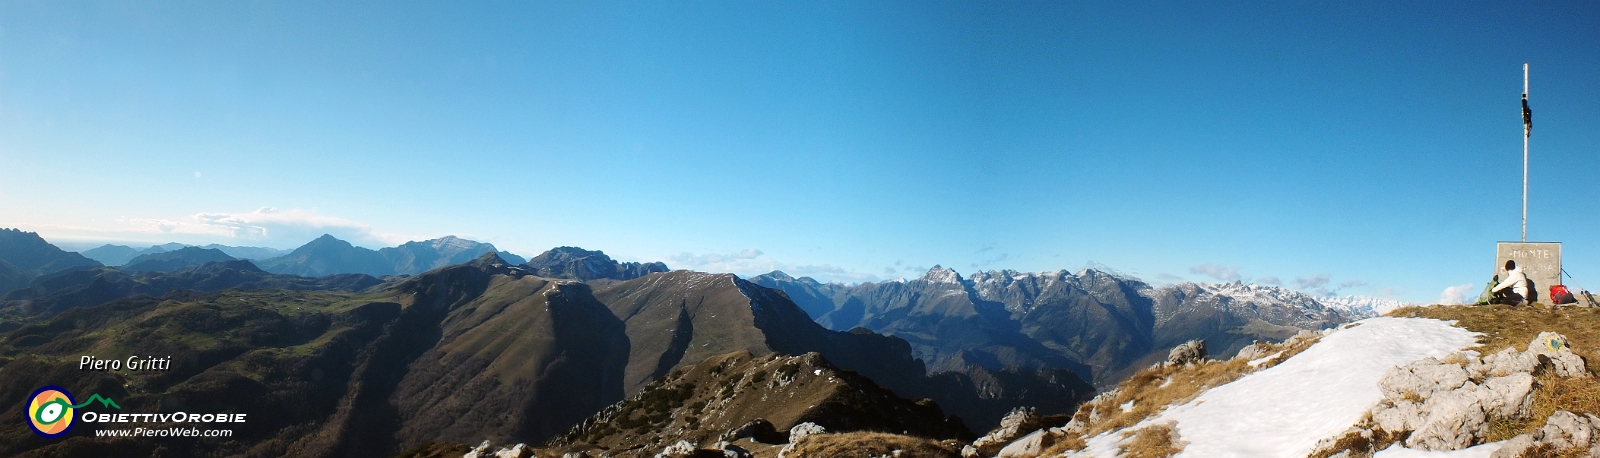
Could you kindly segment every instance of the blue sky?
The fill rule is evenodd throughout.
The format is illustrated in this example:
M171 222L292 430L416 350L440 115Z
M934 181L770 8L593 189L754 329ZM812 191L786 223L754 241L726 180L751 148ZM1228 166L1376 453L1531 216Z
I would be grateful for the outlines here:
M1534 113L1529 240L1562 241L1572 285L1600 287L1600 187L1591 183L1600 162L1600 7L1590 1L1541 4L1222 2L724 2L476 2L469 4L372 2L3 2L0 17L0 226L30 229L66 246L106 241L216 243L292 248L326 231L371 248L454 233L527 255L563 244L602 250L628 260L664 260L674 267L753 274L773 269L844 282L915 276L937 263L965 272L1002 268L1037 271L1104 265L1156 282L1231 279L1430 302L1449 286L1485 282L1493 264L1493 241L1519 238L1521 64L1531 62Z

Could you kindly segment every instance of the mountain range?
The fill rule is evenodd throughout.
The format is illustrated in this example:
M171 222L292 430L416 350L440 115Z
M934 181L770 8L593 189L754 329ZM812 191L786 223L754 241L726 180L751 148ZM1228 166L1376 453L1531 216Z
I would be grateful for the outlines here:
M36 233L4 228L0 228L0 292L8 291L26 285L41 275L77 268L98 267L100 263L76 253L64 251L48 243Z
M517 264L523 263L523 258L497 249L492 245L450 236L424 241L412 241L398 246L372 250L354 245L326 234L284 255L256 261L257 265L268 272L314 277L333 274L357 273L375 276L400 275L414 275L436 268L468 262L486 252L496 252L501 258Z
M720 427L757 417L788 424L803 418L828 418L809 404L751 401L777 396L813 399L844 409L871 405L904 410L896 416L844 415L825 427L845 430L867 424L919 425L927 436L971 437L954 424L986 431L1017 406L1033 406L1043 413L1069 413L1096 392L1092 384L1112 384L1188 339L1205 339L1217 354L1231 353L1255 340L1280 340L1300 330L1327 328L1351 319L1354 309L1326 307L1310 296L1284 289L1240 284L1182 284L1157 288L1121 275L1093 270L1031 273L992 271L963 276L941 266L914 280L840 285L775 272L746 280L733 274L669 270L663 263L618 262L601 252L561 246L528 260L506 259L489 245L450 237L371 251L326 235L284 256L255 262L233 258L220 250L190 247L144 255L117 269L56 249L33 234L11 231L0 245L0 263L31 266L26 283L0 298L0 397L50 382L112 397L129 409L250 412L251 428L232 442L168 441L159 443L170 456L386 456L419 447L484 441L539 443L558 436L561 447L654 447L657 440L714 435ZM94 347L171 354L179 367L163 373L81 373L68 363ZM717 372L734 367L746 377L785 375L766 366L802 354L811 359L796 364L846 383L802 389L772 383L744 385ZM0 424L0 456L32 450L55 455L95 454L112 449L103 441L29 442L26 427ZM667 405L673 413L697 415L692 434L686 417L663 420L659 408L620 420L605 415L635 400L679 397L707 406ZM118 444L118 453L155 454L154 443ZM838 389L874 394L875 400L839 396ZM691 388L690 383L718 383L718 389ZM463 252L484 249L466 262ZM23 415L13 406L0 415Z
M1257 340L1281 340L1302 329L1322 329L1366 316L1359 310L1326 307L1312 296L1282 288L1256 285L1184 283L1157 289L1133 278L1095 270L1025 273L1008 270L978 272L966 279L952 269L936 266L918 279L848 285L819 282L775 272L751 278L755 283L784 291L821 324L833 330L861 327L907 339L932 371L958 371L975 366L992 370L1010 367L1068 368L1099 386L1114 384L1131 369L1142 368L1170 348L1192 339L1205 339L1215 354L1229 355Z
M194 246L178 243L166 243L141 249L133 248L128 246L108 244L79 252L84 256L108 266L120 266L125 265L135 258L140 256L175 251ZM236 259L260 260L285 255L291 251L271 248L242 246L229 246L217 244L209 244L198 248L218 250Z

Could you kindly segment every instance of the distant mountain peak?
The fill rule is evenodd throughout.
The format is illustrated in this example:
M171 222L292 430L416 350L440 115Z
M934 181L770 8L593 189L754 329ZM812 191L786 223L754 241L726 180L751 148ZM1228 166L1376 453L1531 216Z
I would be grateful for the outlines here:
M599 250L591 251L576 247L564 246L554 248L530 259L524 265L539 276L549 278L567 278L583 280L606 278L625 280L641 277L653 273L670 271L666 265L660 262L643 263L633 262L617 262Z
M466 264L477 267L496 267L509 265L510 264L496 253L491 251L483 254Z
M939 265L934 266L918 280L934 283L941 283L958 284L962 283L962 276L952 269L943 267Z
M785 273L780 270L775 270L765 275L780 280L795 280L795 278Z

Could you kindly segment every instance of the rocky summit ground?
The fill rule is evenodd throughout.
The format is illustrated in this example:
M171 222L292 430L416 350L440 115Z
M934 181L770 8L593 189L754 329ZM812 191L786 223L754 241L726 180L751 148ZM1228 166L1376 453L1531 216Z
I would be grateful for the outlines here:
M1082 406L1066 425L1018 408L998 428L960 449L963 457L1280 457L1284 456L1405 458L1410 457L1600 457L1600 375L1592 365L1600 356L1600 309L1490 306L1433 306L1408 308L1322 332L1303 332L1281 344L1257 343L1228 360L1207 360L1202 347L1172 352L1169 362L1155 364Z

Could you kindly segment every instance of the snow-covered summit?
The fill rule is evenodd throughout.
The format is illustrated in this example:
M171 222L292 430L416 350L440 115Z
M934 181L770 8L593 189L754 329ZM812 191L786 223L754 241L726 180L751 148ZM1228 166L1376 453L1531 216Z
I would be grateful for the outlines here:
M952 269L943 267L939 265L936 265L918 280L934 283L962 284L963 280L959 273Z
M1408 303L1393 299L1354 295L1344 296L1324 296L1318 298L1319 302L1331 309L1339 310L1353 316L1363 318L1381 315L1391 310L1409 305Z

